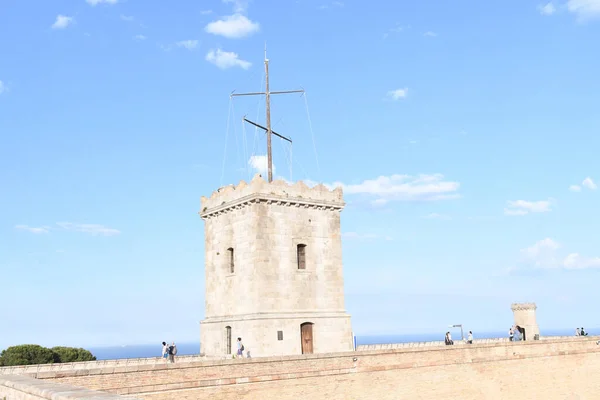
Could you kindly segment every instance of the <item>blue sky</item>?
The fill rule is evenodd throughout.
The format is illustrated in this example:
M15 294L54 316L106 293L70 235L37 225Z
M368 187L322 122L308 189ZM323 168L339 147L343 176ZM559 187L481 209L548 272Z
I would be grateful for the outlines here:
M198 216L201 195L210 195L217 187L251 177L265 152L265 137L240 122L243 115L264 124L264 105L261 98L229 98L229 92L258 91L263 83L263 48L267 42L272 90L305 88L307 94L273 98L273 129L294 138L291 164L289 148L274 139L275 176L343 185L347 206L342 215L346 303L356 335L444 332L449 324L461 323L475 331L505 330L512 324L511 302L536 301L541 329L600 326L596 320L600 258L597 236L599 193L600 62L596 46L600 38L600 0L566 0L549 3L522 0L385 2L305 0L282 2L87 0L32 2L4 0L0 6L0 243L2 347L22 343L87 346L199 340L199 322L204 316L203 222Z

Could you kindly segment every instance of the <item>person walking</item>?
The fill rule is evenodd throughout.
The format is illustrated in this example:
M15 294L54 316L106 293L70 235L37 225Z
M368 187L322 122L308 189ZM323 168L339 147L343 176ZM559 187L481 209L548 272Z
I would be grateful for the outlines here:
M174 342L172 342L172 344L168 347L169 361L170 363L174 363L175 361L175 356L177 353L177 348Z
M163 341L162 344L162 358L164 358L166 363L167 360L168 362L169 350L168 352L168 347L169 347L166 342Z
M236 358L243 358L244 345L243 345L241 337L238 337L237 340L237 353Z

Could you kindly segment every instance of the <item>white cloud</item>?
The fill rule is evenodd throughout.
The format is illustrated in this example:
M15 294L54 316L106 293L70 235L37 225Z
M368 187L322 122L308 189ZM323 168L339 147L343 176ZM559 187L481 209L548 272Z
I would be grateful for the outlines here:
M543 5L538 6L538 9L542 15L551 15L555 13L556 11L556 9L552 2L550 2L545 5L541 6Z
M205 26L205 31L215 35L219 35L233 39L243 38L259 31L260 27L259 23L252 21L242 14L237 13L232 15L223 17L224 18L211 22Z
M389 29L385 34L384 32L383 38L386 39L390 34L394 33L398 33L410 28L410 26L405 26L397 25L396 27Z
M0 79L0 94L4 93L6 89L6 88L3 82Z
M256 172L260 174L264 177L266 177L268 172L268 159L266 155L256 155L258 156L253 156L249 159L248 163ZM276 168L274 163L272 166L272 172L274 176Z
M62 15L58 15L54 23L51 27L53 29L63 29L65 28L74 22L74 18Z
M433 174L431 175L423 174L415 176L397 174L389 176L381 176L375 179L370 180L366 180L358 184L346 184L338 182L327 186L332 187L341 187L345 194L363 195L376 198L370 202L375 206L382 206L391 201L434 201L459 198L461 196L457 192L460 186L459 182L445 181L443 175L439 174Z
M536 213L547 212L551 211L551 201L533 201L517 200L515 201L508 201L508 207L504 209L505 215L516 216L525 215L531 213Z
M600 257L595 257L591 258L582 256L577 253L571 253L564 257L557 253L563 247L557 242L549 237L539 241L532 246L521 250L521 253L524 258L524 262L537 268L550 269L573 269L600 268Z
M375 179L363 181L357 184L347 184L340 182L336 182L329 184L323 183L330 190L341 187L345 195L361 195L367 198L372 206L382 206L394 201L437 201L461 198L457 192L460 186L459 182L445 181L443 174L421 174L416 176L395 174L390 176L380 176ZM264 155L252 156L248 163L254 170L266 177L267 159ZM302 179L305 184L311 188L320 183L309 179ZM274 179L282 179L289 183L286 179L278 176ZM275 171L275 164L272 169Z
M600 257L596 257L590 258L581 256L577 253L571 253L563 260L563 265L565 269L570 269L600 268Z
M591 190L596 190L597 188L597 186L590 177L586 177L582 183L582 186Z
M146 36L139 34L133 37L135 38L133 39L138 40L145 40L146 38Z
M56 224L66 230L79 232L86 233L93 235L97 235L112 236L120 234L119 230L113 228L109 228L102 225L96 224L82 224L66 222L61 222Z
M213 11L211 10L204 10L199 13L202 15L207 15L212 14Z
M431 31L428 31L424 33L424 36L431 37L436 37L437 35L436 33Z
M86 2L92 6L95 6L102 3L113 5L118 3L118 0L86 0Z
M582 187L591 190L596 190L597 188L597 184L590 177L586 177L582 182L581 184L577 185L571 185L569 188L570 191L578 192L582 191Z
M126 16L122 14L121 13L120 18L121 20L129 22L134 20L134 17L132 16Z
M239 58L238 54L234 52L228 52L217 49L216 51L212 50L209 51L206 56L205 59L220 68L225 69L233 67L239 67L244 69L248 69L252 64L248 61L243 60Z
M525 257L525 258L534 262L537 266L541 264L540 260L545 259L547 255L552 253L561 247L559 243L550 238L546 238L537 242L533 245L527 248L521 250L521 252Z
M578 19L582 21L591 19L596 17L600 17L600 0L568 0L566 4L568 11L576 15Z
M408 89L406 88L403 88L394 90L388 92L388 96L392 98L394 100L399 100L399 99L407 97L408 91Z
M183 47L189 50L192 50L196 48L198 44L198 40L183 40L185 41L180 41L176 43L176 46L179 47Z
M15 228L19 230L23 230L36 234L44 234L49 232L50 231L50 227L46 226L36 227L32 227L25 225L16 225Z
M246 0L223 0L223 3L228 4L232 4L234 13L245 13L248 7L248 1Z

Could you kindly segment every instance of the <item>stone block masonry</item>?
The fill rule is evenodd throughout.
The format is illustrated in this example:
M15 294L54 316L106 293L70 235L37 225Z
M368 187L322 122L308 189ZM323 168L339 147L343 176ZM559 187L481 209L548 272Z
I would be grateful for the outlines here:
M103 368L47 371L32 375L40 379L138 398L157 400L178 399L293 399L302 398L335 400L360 399L402 399L407 398L432 399L505 399L515 397L526 399L595 399L600 390L600 383L592 372L600 368L600 347L597 343L598 337L575 338L575 337L534 341L404 348L389 350L365 351L262 358L255 359L191 361L172 364L145 364Z
M213 193L209 198L202 197L200 215L205 223L205 319L201 324L202 353L211 356L224 356L236 353L236 338L241 337L245 347L255 357L352 351L353 345L350 315L345 312L340 217L344 204L341 189L330 190L321 184L311 189L301 181L291 185L282 181L267 182L257 174L249 183L242 181L236 186L226 186Z
M122 396L104 392L96 391L84 388L71 386L57 383L46 380L41 380L26 376L18 375L0 375L0 399L13 400L41 400L45 399L58 400L83 399L114 400L124 400Z

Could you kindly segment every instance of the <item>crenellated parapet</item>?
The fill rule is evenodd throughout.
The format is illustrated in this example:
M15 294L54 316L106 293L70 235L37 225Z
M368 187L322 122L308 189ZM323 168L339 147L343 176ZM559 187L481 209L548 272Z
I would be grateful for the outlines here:
M516 311L523 311L534 310L538 309L535 303L515 303L511 304L511 309L513 312Z
M301 181L291 184L281 180L277 180L270 182L265 181L260 174L256 174L249 184L242 180L238 185L231 185L220 188L209 197L202 196L200 216L206 218L226 212L244 207L250 204L263 202L272 203L293 207L316 208L323 209L340 210L344 208L343 192L340 187L331 190L321 183L311 188Z

